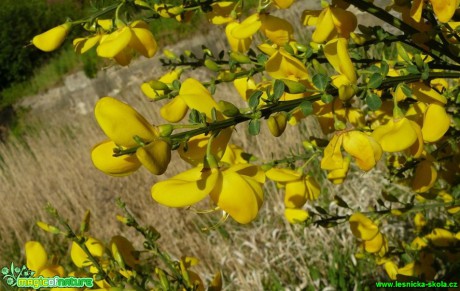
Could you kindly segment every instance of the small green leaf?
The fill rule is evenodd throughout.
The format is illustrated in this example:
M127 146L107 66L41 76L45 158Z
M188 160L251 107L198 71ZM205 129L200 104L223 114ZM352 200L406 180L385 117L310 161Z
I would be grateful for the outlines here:
M387 76L387 75L389 71L389 66L387 62L383 61L381 63L381 69L380 71L382 76Z
M334 199L337 203L337 205L343 208L347 208L348 209L350 208L346 202L340 197L336 195L334 198Z
M410 98L412 96L412 92L410 88L404 83L400 83L399 86L402 90L402 91L405 95L405 96Z
M285 92L292 94L304 93L306 90L306 86L303 84L299 82L287 79L282 79L283 82L285 86L284 88Z
M382 196L386 201L393 202L399 202L399 200L395 196L384 191L382 192Z
M382 103L382 102L379 96L376 94L368 92L367 96L366 97L366 103L371 110L373 111L377 110L381 107Z
M217 111L215 107L214 106L211 110L211 118L214 123L217 119Z
M313 112L313 107L311 102L309 101L303 101L299 106L299 107L301 111L304 116L308 116L312 114Z
M284 93L285 87L283 81L276 79L274 85L274 92L272 96L272 100L279 100Z
M259 64L264 65L267 60L268 60L268 56L264 54L260 54L258 55L257 56L257 60Z
M172 86L175 90L179 91L181 86L181 82L179 80L175 80L172 82Z
M250 96L248 100L248 103L251 109L254 110L259 104L259 100L263 93L264 92L260 91L256 90L258 91L254 91Z
M189 115L189 123L193 124L197 124L200 123L199 120L199 112L197 110L193 109L192 109Z
M258 119L252 119L254 120L250 120L249 123L248 128L249 134L254 136L259 134L260 132L260 120Z
M372 74L367 85L368 88L373 89L377 88L382 84L383 78L381 74L379 73L376 73Z
M320 74L315 74L312 79L314 85L320 92L324 92L326 89L328 85L329 81L329 77L326 75L319 73Z
M320 74L327 75L327 71L325 67L320 64L316 59L313 59L312 62L313 67L315 72L318 74Z
M328 104L332 102L334 98L333 97L331 94L327 94L325 93L321 96L321 100L325 103Z
M406 69L408 73L413 74L418 74L420 73L417 67L417 66L412 64L412 65L407 66L407 68Z

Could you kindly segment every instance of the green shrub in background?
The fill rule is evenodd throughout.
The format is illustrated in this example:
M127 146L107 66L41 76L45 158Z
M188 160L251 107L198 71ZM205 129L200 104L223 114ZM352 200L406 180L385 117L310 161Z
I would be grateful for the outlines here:
M63 22L63 15L72 18L77 18L81 15L82 7L81 2L73 0L61 0L57 1L35 0L20 1L12 0L2 0L2 9L0 9L0 24L2 28L0 31L0 76L0 90L7 88L14 83L27 80L33 74L34 70L42 64L46 60L53 56L53 54L44 54L34 47L28 47L32 36L42 31L46 30ZM0 99L4 95L0 93Z

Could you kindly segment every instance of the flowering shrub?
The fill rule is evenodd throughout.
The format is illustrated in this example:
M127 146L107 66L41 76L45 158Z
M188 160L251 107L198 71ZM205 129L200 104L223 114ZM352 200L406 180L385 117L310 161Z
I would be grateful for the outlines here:
M76 52L84 53L95 47L98 55L126 67L137 53L151 59L159 48L146 22L169 17L185 24L197 14L204 13L212 25L223 25L230 49L217 55L204 45L201 58L188 51L179 56L165 49L163 64L172 69L166 75L142 84L141 88L146 97L163 105L159 113L168 123L153 125L128 104L112 97L101 98L95 106L95 117L108 139L94 146L91 155L95 167L108 175L125 177L144 165L153 175L163 175L171 161L171 150L177 150L180 157L192 166L189 170L154 184L150 193L156 202L169 207L188 207L203 201L208 202L212 211L222 213L221 223L230 218L245 225L255 220L264 201L264 183L271 179L284 193L285 218L291 223L332 227L340 223L348 223L358 245L356 257L373 260L384 269L391 280L407 277L430 280L448 277L458 266L460 231L460 178L459 57L460 36L456 19L457 1L395 1L387 7L380 7L368 0L345 0L321 1L322 10L305 10L299 22L314 29L310 40L302 41L305 31L295 32L291 21L271 14L276 9L290 9L294 1L261 1L248 10L246 1L187 1L164 4L157 1L119 1L82 20L68 21L33 38L32 43L44 52L59 48L73 26L82 26L88 33L73 40ZM160 281L145 281L133 248L128 239L115 235L108 247L83 231L78 236L69 230L65 234L74 240L70 256L77 267L95 275L100 288L131 286L171 288L200 289L205 285L188 267L194 265L187 258L174 263L159 252L149 230L138 226L130 216L124 223L133 226L146 237L147 250L158 255L171 266L168 270L155 269ZM308 115L317 119L323 135L302 141L304 153L261 165L241 148L229 142L234 129L246 126L251 135L257 135L265 124L274 137L282 138L286 127L301 123ZM342 184L351 171L372 172L376 167L382 168L389 182L408 189L410 196L386 192L381 193L373 206L349 205L338 195L334 198L345 214L329 213L326 209L309 207L323 192L315 172L320 171L332 184ZM362 26L349 8L350 4L399 30L395 34L379 26ZM247 105L240 108L227 100L214 100L222 83L232 83ZM388 236L385 226L398 222L412 221L415 234L411 237ZM28 262L43 271L63 272L60 268L46 264L46 253L38 243L28 243L25 249L37 248L41 264L33 256ZM181 80L181 72L200 67L208 68L211 76L206 82L191 78ZM218 273L210 286L220 286ZM432 221L425 219L428 215L438 217ZM311 162L320 157L319 165ZM188 115L188 122L181 122Z

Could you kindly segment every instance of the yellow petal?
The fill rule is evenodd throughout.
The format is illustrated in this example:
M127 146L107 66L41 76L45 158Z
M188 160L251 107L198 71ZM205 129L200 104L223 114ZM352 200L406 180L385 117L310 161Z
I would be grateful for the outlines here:
M331 9L332 15L332 19L336 30L340 37L343 37L348 39L350 37L350 33L354 31L356 29L357 25L357 17L351 12L338 7L332 7Z
M65 271L63 267L59 265L51 265L44 268L40 273L39 271L39 276L42 276L46 278L52 278L56 276L64 277ZM68 290L67 288L66 290Z
M231 12L235 9L236 2L224 1L222 2L216 2L212 4L211 3L212 11L207 13L207 17L210 22L217 25L222 24L224 24L233 21L234 19Z
M118 235L112 237L109 245L113 256L115 257L113 258L119 257L114 254L117 253L123 261L123 263L134 269L135 265L139 263L139 260L134 256L135 252L135 250L132 244L129 240L122 236Z
M308 211L301 209L290 208L286 208L284 214L289 223L293 224L297 223L301 223L305 221L309 218L309 214Z
M216 182L221 179L221 173L216 170L206 170L202 171L202 167L196 167L191 169L164 181L158 182L152 186L151 192L153 199L159 203L171 207L183 207L192 205L200 201L206 197L216 185Z
M412 262L407 264L401 268L398 269L398 274L406 276L413 276L417 275L415 267L416 267L414 262Z
M71 27L71 23L65 23L36 36L32 40L32 44L39 49L46 52L49 52L54 50L61 46L65 39Z
M312 35L312 38L313 42L318 43L323 43L334 36L335 28L330 7L327 7L319 14L316 25L316 28Z
M218 105L212 97L210 93L198 80L191 78L184 80L181 86L178 97L182 99L187 105L190 109L194 109L200 112L204 112L209 119L212 115L211 112L213 108L218 109Z
M234 38L241 39L246 39L254 35L259 29L262 25L259 15L260 14L253 14L247 18L231 30L231 34Z
M351 83L355 83L357 80L356 73L352 62L350 57L348 53L348 41L344 38L338 38L330 41L324 46L324 51L325 55L329 62L334 68L338 72L346 76Z
M259 208L258 196L252 186L240 175L235 172L230 172L224 171L222 177L211 192L210 195L211 199L223 210L230 215L233 219L242 224L250 223L257 215Z
M157 50L157 44L152 33L148 29L140 28L132 28L133 35L130 42L130 46L137 50L142 55L147 58L151 58L156 54Z
M310 176L306 176L305 179L306 190L305 195L306 199L311 200L315 200L318 198L321 191L321 187L320 186L314 177Z
M28 241L25 245L25 253L27 261L26 263L27 267L28 268L38 273L45 267L46 267L48 261L48 257L46 251L41 243L37 241Z
M97 169L109 175L114 176L125 176L130 174L135 171L139 168L141 164L135 155L124 155L117 157L112 156L114 155L113 149L118 147L112 140L108 140L100 143L94 146L91 152L91 158L94 165Z
M243 158L244 150L241 148L233 144L228 144L224 154L221 159L221 163L222 162L232 165L239 164L248 164L247 160Z
M364 171L368 171L374 167L380 158L382 154L382 150L379 144L371 137L361 132L357 131L351 131L344 134L343 141L343 147L350 155L354 157L359 168Z
M235 172L243 176L247 176L252 179L261 184L265 183L265 174L261 168L255 165L244 163L246 164L237 164L233 165L225 171L230 172Z
M97 54L101 57L109 58L113 58L125 49L129 44L131 40L132 36L132 31L130 27L125 26L102 38L100 44L97 49Z
M100 126L107 136L118 145L130 148L138 145L132 137L137 136L147 142L152 141L157 135L156 131L153 125L149 124L146 119L129 105L111 97L104 97L99 99L95 107L95 117Z
M417 134L410 121L406 118L401 118L399 119L392 119L386 124L382 126L377 127L371 135L382 147L383 151L388 152L395 152L404 150L408 148L414 144L417 140Z
M287 208L300 208L305 204L307 200L305 195L306 191L306 186L304 181L302 180L297 180L299 181L294 181L286 183L286 188L285 192L284 203Z
M294 2L296 0L273 0L274 3L277 8L282 9L286 9L290 7Z
M284 183L285 182L290 182L300 180L302 176L302 174L296 171L290 169L282 168L272 168L265 173L267 177L271 180Z
M436 15L439 21L445 23L449 21L453 16L458 6L458 1L456 0L429 0L432 5L434 12Z
M75 265L80 268L92 265L91 261L89 260L87 255L81 247L77 243L73 242L71 249L71 258ZM85 245L88 249L92 256L97 257L101 257L103 254L105 249L102 243L98 240L92 237L88 237L85 243Z
M431 189L436 181L437 177L437 171L432 162L428 160L423 160L417 165L413 179L412 184L412 189L418 193L422 193L426 192Z
M175 123L178 122L184 118L188 110L188 106L182 98L176 97L166 104L162 106L160 110L160 114L163 118L169 122Z
M375 224L368 218L364 215L358 212L350 216L349 221L351 230L354 236L361 239L365 241L371 240L379 234L379 229L377 225Z
M240 25L236 22L232 22L227 25L225 30L226 36L232 51L234 51L242 53L246 53L249 49L252 42L252 41L251 37L241 39L239 38L234 37L232 33L233 29L237 28Z
M424 1L422 0L414 0L412 4L412 6L410 10L410 15L413 20L414 18L414 21L419 22L421 21L422 13L422 11L424 7Z
M285 48L280 48L278 52L274 53L265 64L266 71L272 78L277 79L290 79L299 80L308 79L309 75L307 70L305 66L302 62L286 52Z
M411 120L411 124L417 135L417 140L409 149L410 154L415 158L419 158L422 154L424 149L424 144L423 135L420 126L415 122Z
M182 143L178 150L178 151L181 158L187 162L193 165L197 165L202 163L206 152L207 146L209 139L209 135L200 134L191 138L188 142L188 147L187 151ZM216 138L213 139L211 146L211 153L219 160L224 154L229 140L234 129L230 127L221 131Z
M159 175L163 174L166 170L168 166L171 159L171 145L167 142L161 139L157 139L145 146L140 148L136 150L136 155L138 159L142 164L148 170L155 175Z
M343 167L344 168L335 169L331 171L328 172L327 177L331 182L335 184L339 184L343 183L344 179L346 178L350 163L351 158L348 156L344 158Z
M384 243L384 236L379 232L375 237L370 240L364 240L363 244L364 246L365 251L371 253L375 253L379 252L382 247Z
M434 103L429 105L425 113L422 130L423 139L427 142L435 142L442 138L449 128L450 124L450 117L446 112L443 106Z
M444 104L448 103L447 102L447 101L446 97L445 97L429 86L422 82L415 82L417 83L413 83L409 86L412 90L412 93L415 98L419 101L426 103L434 103L438 102Z
M326 147L324 151L324 156L321 162L321 168L324 170L332 170L344 168L343 167L344 160L342 155L341 148L343 140L343 135L334 135Z
M439 228L435 228L427 237L432 243L433 245L443 247L447 247L455 244L457 241L454 234L448 230Z
M384 268L391 280L395 280L397 279L398 269L397 265L394 262L390 261L389 261L384 264Z
M287 21L283 19L276 17L272 15L264 14L260 16L262 23L260 30L266 37L279 46L281 46L287 43L291 40L293 32L293 28L291 24Z
M322 11L320 10L306 10L304 11L303 11L301 19L302 19L302 24L305 26L313 26L317 25L318 18Z
M84 53L93 47L100 41L101 37L102 36L98 34L88 38L78 38L73 41L73 43L76 52L82 54Z

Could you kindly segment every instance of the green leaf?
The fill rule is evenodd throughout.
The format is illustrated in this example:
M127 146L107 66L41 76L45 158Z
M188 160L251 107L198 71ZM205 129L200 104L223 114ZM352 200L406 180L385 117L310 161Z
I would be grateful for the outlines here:
M304 116L308 116L312 114L313 112L313 107L311 102L309 101L303 101L299 106L299 107L301 111Z
M326 89L328 85L329 81L329 77L326 75L319 73L317 74L315 74L312 79L314 85L320 92L324 92Z
M377 88L382 84L383 78L381 74L379 73L376 73L372 74L367 85L368 88L373 89Z
M175 80L172 82L172 86L175 90L179 91L181 86L181 82L179 80Z
M193 109L192 109L189 115L189 123L194 124L199 124L200 122L199 120L200 116L199 112L197 110Z
M283 81L276 79L274 85L274 92L272 96L272 100L279 100L284 93L285 87Z
M306 90L306 86L303 84L299 82L287 79L282 79L283 82L285 86L284 88L285 92L292 94L304 93Z
M412 65L407 66L407 68L406 69L408 73L413 74L418 74L420 73L417 67L417 66L412 64Z
M252 93L248 100L248 103L251 109L254 110L259 104L259 100L263 93L264 92L260 91L257 90Z
M381 69L380 71L382 76L387 76L387 75L389 71L389 66L387 62L383 61L381 63Z
M334 199L337 203L337 205L343 208L345 208L350 209L350 208L346 202L340 197L336 195L335 195Z
M249 134L254 136L259 134L260 132L260 120L258 119L252 119L254 120L250 120L249 123L248 128Z
M257 60L259 64L264 65L267 60L268 60L268 56L264 54L260 54L258 55L257 56Z
M387 191L383 191L382 193L382 197L387 201L392 202L399 202L399 200L395 196L391 194L386 192Z
M321 99L324 103L328 104L332 102L334 98L333 97L332 95L324 93L321 97Z
M214 123L217 119L217 111L215 107L214 106L211 110L211 118Z
M410 88L404 83L400 83L399 86L402 90L402 91L406 96L410 98L412 96L412 92Z
M327 75L327 71L325 67L320 64L316 59L313 59L312 62L313 67L315 72L319 74Z
M371 110L373 111L377 110L381 107L382 103L382 102L379 96L376 94L368 92L367 96L366 97L366 103Z

